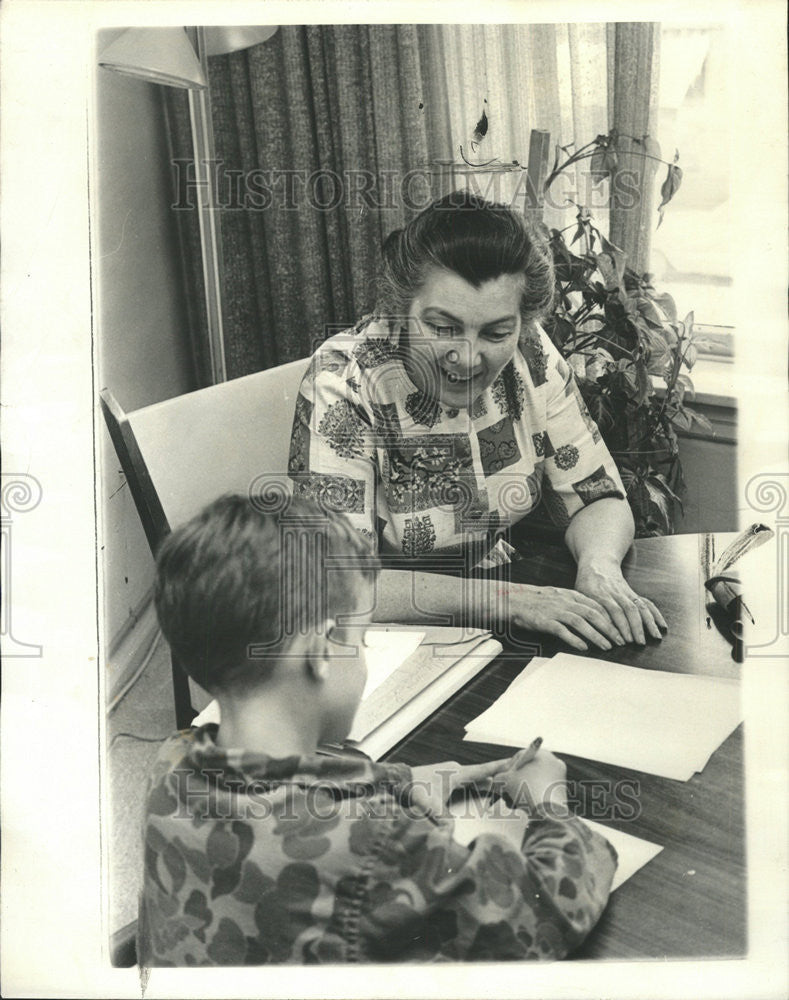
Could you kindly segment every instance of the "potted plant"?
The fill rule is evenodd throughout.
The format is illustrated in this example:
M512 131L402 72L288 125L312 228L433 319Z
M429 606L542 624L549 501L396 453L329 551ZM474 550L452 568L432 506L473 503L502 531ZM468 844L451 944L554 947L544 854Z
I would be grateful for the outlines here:
M640 274L628 265L626 254L603 237L586 207L579 207L575 223L563 231L553 229L548 233L555 266L557 303L545 326L550 337L574 369L583 396L619 468L636 523L637 537L670 534L685 488L676 433L697 424L711 430L708 420L685 403L694 393L690 376L700 343L693 329L693 312L680 321L671 295L656 292L649 273ZM591 159L593 175L614 175L618 165L618 148L623 137L613 131L572 153L558 147L555 165L545 184L547 189L561 172L581 159ZM678 188L682 177L676 155L661 189L660 216ZM647 137L632 139L630 151L661 162L655 143ZM575 230L569 242L566 233Z

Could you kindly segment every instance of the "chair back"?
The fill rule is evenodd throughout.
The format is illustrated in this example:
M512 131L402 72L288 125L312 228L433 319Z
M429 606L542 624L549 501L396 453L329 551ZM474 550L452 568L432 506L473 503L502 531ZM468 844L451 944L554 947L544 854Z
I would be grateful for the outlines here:
M227 492L247 493L260 475L269 474L288 490L287 468L292 424L298 389L310 359L304 359L216 385L126 413L119 406L107 389L101 392L102 409L153 552L169 530L187 521L213 499Z
M125 413L108 388L99 393L103 414L153 554L166 535L223 493L260 491L261 477L288 492L291 488L286 474L296 396L310 359L303 359ZM196 714L211 698L194 684L173 658L172 675L176 724L179 729L187 728Z

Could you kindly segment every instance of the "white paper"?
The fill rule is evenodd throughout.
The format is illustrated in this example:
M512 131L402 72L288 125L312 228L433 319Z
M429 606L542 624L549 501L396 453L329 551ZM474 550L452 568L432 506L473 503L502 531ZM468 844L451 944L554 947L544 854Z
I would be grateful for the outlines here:
M509 809L501 799L487 806L483 803L456 803L449 808L455 820L453 839L466 846L483 833L494 833L505 838L519 851L530 820L524 811ZM584 824L607 839L617 852L618 861L611 888L612 892L616 890L636 872L663 850L662 846L598 823L581 818Z
M526 670L490 708L467 726L466 740L524 747L537 736L542 736L544 748L684 781L705 767L711 755L742 720L739 685L736 680L650 670L561 653L551 659Z
M612 893L634 874L662 851L662 846L616 829L585 819L581 819L586 825L606 838L616 851L618 856L618 864L614 876L611 888Z
M425 631L401 630L384 628L380 629L368 629L366 633L367 648L365 656L367 667L367 679L362 696L363 701L390 676L417 648L425 637Z
M503 800L487 803L483 800L466 802L462 800L449 806L449 812L454 818L453 838L462 845L467 846L480 835L492 833L506 838L516 850L520 852L523 836L530 822L528 814L521 810L511 810Z

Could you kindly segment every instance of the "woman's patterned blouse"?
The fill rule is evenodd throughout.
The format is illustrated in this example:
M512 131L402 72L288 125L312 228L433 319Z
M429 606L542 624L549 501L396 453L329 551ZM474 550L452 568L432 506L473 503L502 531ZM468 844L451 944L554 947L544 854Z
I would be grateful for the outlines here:
M571 369L539 327L522 339L519 349L491 386L475 402L471 410L450 409L420 393L407 374L400 349L381 320L366 319L352 329L331 336L317 350L302 383L296 404L289 465L295 493L345 513L357 529L377 542L379 551L413 559L438 551L483 557L503 532L535 507L542 496L554 523L564 528L579 509L603 497L625 498L618 471L579 392Z
M162 748L150 781L147 806L144 871L138 926L138 961L141 966L255 965L273 963L305 963L559 959L580 944L598 919L606 903L616 863L615 852L605 839L575 818L556 819L536 808L518 847L496 828L508 819L490 820L491 832L480 833L466 847L453 838L455 819L419 814L401 801L401 789L412 777L406 765L376 764L362 757L332 758L316 754L278 759L216 747L214 726L177 733Z

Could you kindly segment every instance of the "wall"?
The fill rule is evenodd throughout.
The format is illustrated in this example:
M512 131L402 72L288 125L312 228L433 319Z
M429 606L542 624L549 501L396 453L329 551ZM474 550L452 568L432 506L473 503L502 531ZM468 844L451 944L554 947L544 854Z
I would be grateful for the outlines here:
M97 73L97 95L92 202L95 243L93 266L96 300L97 386L110 388L122 407L129 411L194 389L186 317L170 191L169 159L159 86L100 69ZM101 437L100 500L103 518L101 547L105 586L104 636L109 647L111 690L124 668L121 643L144 612L149 601L154 564L117 458L102 420Z

